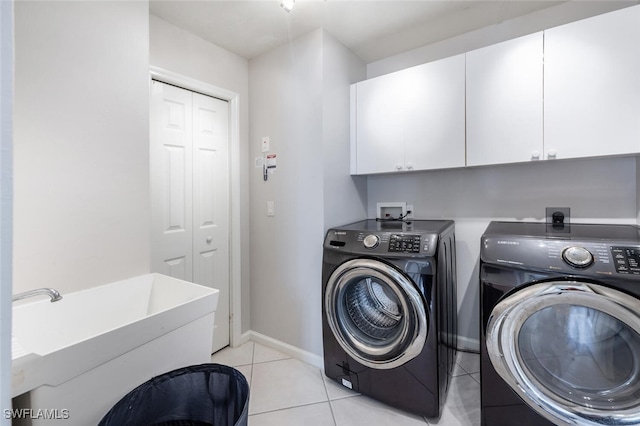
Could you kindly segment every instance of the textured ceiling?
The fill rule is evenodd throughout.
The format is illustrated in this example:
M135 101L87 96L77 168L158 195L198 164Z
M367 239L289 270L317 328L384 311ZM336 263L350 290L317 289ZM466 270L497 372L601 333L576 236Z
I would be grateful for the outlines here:
M416 0L410 1L388 0L297 0L290 14L280 7L280 0L245 1L241 0L220 1L216 0L193 1L187 0L150 0L151 13L175 25L185 29L217 45L248 59L255 57L317 28L323 28L358 56L366 63L372 62L419 47L562 3L561 1L500 1Z

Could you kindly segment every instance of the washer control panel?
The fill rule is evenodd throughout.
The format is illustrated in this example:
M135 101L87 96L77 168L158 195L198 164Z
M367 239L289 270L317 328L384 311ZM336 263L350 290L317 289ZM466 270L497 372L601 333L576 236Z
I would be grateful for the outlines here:
M415 257L434 256L437 250L438 235L431 233L420 233L412 232L408 233L396 232L372 232L368 231L360 232L331 231L325 241L325 247L342 251L347 251L354 254L377 255L385 255L393 257Z
M594 257L591 252L583 247L579 246L571 246L566 248L562 252L562 257L565 262L570 265L579 268L584 268L590 266L594 261Z
M391 234L390 236L388 250L389 252L412 253L420 253L421 247L421 235L401 234ZM428 245L426 244L425 250L428 250Z
M371 234L365 237L363 241L364 246L368 249L372 249L376 248L379 244L380 243L380 239L377 235Z
M616 271L621 274L640 275L640 247L630 247L612 246L611 251Z

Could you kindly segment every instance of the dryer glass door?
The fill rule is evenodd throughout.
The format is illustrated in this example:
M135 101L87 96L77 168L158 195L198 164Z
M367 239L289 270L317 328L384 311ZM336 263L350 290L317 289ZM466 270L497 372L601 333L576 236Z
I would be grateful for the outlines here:
M341 347L353 358L365 366L380 369L389 369L403 364L417 356L423 350L427 333L427 316L425 304L422 297L411 280L391 265L372 259L355 259L344 263L335 270L328 281L325 293L325 314L330 327Z
M640 303L637 299L615 290L592 283L563 281L536 284L525 288L504 299L494 308L487 327L487 349L495 369L502 377L531 407L556 424L577 425L636 425L640 423Z

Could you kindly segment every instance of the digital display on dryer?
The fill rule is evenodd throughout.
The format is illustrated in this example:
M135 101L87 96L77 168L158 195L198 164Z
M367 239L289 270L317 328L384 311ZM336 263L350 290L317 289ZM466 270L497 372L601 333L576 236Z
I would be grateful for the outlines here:
M627 274L640 275L640 247L617 247L613 246L611 250L614 264L617 272L623 274Z
M420 235L393 234L390 236L388 252L418 253L420 253L421 238Z

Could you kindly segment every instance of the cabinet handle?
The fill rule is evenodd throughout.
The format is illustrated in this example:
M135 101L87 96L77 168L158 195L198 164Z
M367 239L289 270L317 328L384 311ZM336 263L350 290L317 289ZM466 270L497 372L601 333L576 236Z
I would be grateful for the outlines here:
M540 152L538 151L533 151L531 154L531 160L539 160L540 158Z
M211 236L207 236L206 239L206 243L209 244L212 242L213 238Z
M412 170L413 169L413 165L411 163L407 163L406 167L407 167L408 170Z
M547 155L548 159L556 159L557 154L556 150L549 150Z
M396 170L402 170L403 168L402 164L396 164Z

